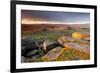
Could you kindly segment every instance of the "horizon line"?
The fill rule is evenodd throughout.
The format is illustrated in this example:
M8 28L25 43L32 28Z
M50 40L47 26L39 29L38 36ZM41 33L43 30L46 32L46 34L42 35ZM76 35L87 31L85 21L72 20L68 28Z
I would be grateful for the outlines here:
M72 25L77 24L91 24L88 22L75 22L71 23L67 22L69 23L63 22L53 22L49 21L51 22L47 21L49 22L36 21L34 22L21 22L21 24L29 24L33 25L40 24L68 24Z

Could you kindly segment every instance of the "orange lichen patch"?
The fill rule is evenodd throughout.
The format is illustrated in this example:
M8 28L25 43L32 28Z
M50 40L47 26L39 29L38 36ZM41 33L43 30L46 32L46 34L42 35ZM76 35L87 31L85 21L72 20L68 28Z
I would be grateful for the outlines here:
M72 38L74 38L81 39L89 37L89 35L88 34L84 34L79 32L76 32L72 33Z

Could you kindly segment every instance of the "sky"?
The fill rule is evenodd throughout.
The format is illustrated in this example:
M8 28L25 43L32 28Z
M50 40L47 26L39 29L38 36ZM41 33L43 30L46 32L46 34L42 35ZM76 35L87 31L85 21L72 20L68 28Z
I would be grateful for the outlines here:
M90 13L76 12L67 12L53 11L43 11L29 10L21 10L21 23L24 24L33 24L48 23L53 23L51 24L56 23L54 24L59 23L57 24L62 23L73 23L71 24L80 23L78 24L83 23L89 23L90 19Z

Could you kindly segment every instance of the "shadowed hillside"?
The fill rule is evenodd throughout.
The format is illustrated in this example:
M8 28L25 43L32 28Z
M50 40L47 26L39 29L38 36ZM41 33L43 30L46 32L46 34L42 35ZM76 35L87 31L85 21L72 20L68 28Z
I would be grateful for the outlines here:
M23 24L21 25L22 31L34 31L32 32L37 31L44 31L49 30L47 31L54 30L61 30L68 29L70 27L68 25L60 24L55 25L57 24Z

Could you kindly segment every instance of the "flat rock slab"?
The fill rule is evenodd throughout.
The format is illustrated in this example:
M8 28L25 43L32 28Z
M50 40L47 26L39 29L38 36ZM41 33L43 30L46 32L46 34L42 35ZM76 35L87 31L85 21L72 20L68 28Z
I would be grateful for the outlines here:
M66 43L66 44L74 49L79 50L83 52L89 53L90 51L90 46L88 45L81 46L81 45L77 43L71 43L73 42L70 43Z
M56 59L62 54L63 50L64 49L60 47L56 47L58 48L55 48L47 53L44 57L43 55L43 59L45 59L49 61L55 60Z

